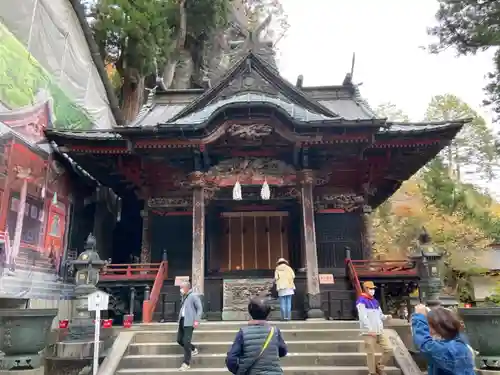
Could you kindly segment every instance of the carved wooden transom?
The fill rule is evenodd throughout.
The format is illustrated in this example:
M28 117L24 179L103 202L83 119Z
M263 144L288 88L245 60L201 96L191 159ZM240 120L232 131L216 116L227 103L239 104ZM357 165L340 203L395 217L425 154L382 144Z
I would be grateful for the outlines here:
M294 185L296 180L296 172L294 167L280 160L268 158L233 158L221 162L217 165L211 168L206 174L205 179L208 183L213 183L219 186L233 186L238 181L244 185L259 185L266 181L271 185L277 185L281 186L290 185Z

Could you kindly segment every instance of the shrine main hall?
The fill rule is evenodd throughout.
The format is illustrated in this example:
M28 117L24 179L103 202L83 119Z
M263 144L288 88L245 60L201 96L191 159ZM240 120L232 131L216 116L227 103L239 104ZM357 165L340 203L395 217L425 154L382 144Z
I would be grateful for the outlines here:
M370 259L373 241L370 213L451 141L465 121L434 123L398 123L379 118L361 97L349 74L340 86L304 87L301 78L293 85L280 76L276 68L250 50L212 88L157 91L133 124L107 130L77 131L50 129L45 133L80 186L74 193L82 202L99 191L92 213L82 205L74 216L82 232L72 234L82 240L93 230L101 258L110 259L112 264L164 264L162 273L143 271L144 279L124 273L120 278L101 277L101 284L114 294L121 288L150 288L164 297L155 296L154 318L174 319L179 308L175 277L188 275L196 292L202 294L208 317L212 319L234 319L240 317L250 295L271 293L275 265L278 258L287 258L296 272L296 295L293 301L293 318L328 316L341 319L353 318L355 291L345 269L346 255L355 260ZM115 194L120 198L121 208L116 215L106 197ZM322 275L330 275L329 283L321 283ZM160 277L160 291L153 284Z

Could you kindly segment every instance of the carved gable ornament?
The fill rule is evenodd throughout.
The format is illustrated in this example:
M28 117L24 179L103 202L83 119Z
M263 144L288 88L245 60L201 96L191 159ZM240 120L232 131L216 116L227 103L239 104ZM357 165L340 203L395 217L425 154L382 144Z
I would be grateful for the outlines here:
M250 141L255 140L271 135L273 131L273 126L266 124L233 124L225 131L230 136L239 138L243 140L248 140Z
M223 98L227 98L241 92L257 92L276 97L279 95L279 91L273 84L263 77L250 66L251 62L249 61L245 70L242 74L234 78L222 91L220 95Z

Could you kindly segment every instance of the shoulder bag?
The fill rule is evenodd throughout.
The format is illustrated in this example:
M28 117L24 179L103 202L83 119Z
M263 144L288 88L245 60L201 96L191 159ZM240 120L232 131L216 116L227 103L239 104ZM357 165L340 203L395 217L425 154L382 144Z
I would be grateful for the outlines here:
M261 357L264 352L268 347L270 343L273 336L274 336L275 328L276 327L272 326L269 332L258 356L254 359L250 365L246 370L243 375L248 375L254 366Z

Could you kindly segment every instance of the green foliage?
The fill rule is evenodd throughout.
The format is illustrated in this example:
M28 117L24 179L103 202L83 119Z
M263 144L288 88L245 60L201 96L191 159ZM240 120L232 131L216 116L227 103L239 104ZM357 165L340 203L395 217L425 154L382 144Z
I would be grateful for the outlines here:
M375 112L379 118L386 118L392 122L409 122L409 116L402 110L395 105L389 102L386 102L381 104L375 108Z
M459 215L463 216L464 220L481 229L489 237L496 241L500 241L500 219L490 208L493 202L489 196L480 192L477 188L469 184L464 184L450 177L440 157L436 157L433 161L428 164L422 175L425 183L423 186L424 195L434 204L450 214L458 213Z
M500 283L498 283L492 295L488 297L487 298L487 302L490 302L495 304L496 305L500 306Z
M446 156L443 161L446 163L448 168L453 171L459 180L462 172L472 173L484 179L491 180L494 178L494 168L498 161L498 155L496 151L495 138L491 130L486 124L485 120L474 110L466 103L454 95L450 94L434 96L429 104L425 117L429 121L443 121L461 119L472 119L472 121L464 126L452 143L445 151Z
M98 44L101 48L102 55L108 61L114 62L121 75L126 68L136 69L142 77L157 73L157 67L162 67L176 50L175 39L180 26L180 2L176 0L97 0L93 6L95 17L91 24ZM187 40L196 40L202 42L211 30L224 24L226 20L228 0L187 0L185 6L187 17Z
M460 55L474 54L492 48L496 49L494 60L494 71L489 74L490 83L486 87L489 97L487 104L492 104L497 114L500 114L500 52L498 48L500 44L500 2L495 0L439 0L439 9L435 16L439 25L429 29L429 34L438 38L438 42L430 46L432 52L437 53L453 46Z
M38 92L42 90L48 91L52 97L55 116L55 121L54 125L56 128L75 129L91 129L92 123L84 109L72 102L53 80L51 76L28 52L25 48L5 27L0 24L0 101L9 107L14 109L32 105Z
M137 69L142 76L156 72L155 61L160 63L164 60L171 43L172 25L168 23L175 5L170 1L140 0L136 1L124 0L99 0L93 5L96 16L92 23L96 41L100 47L103 58L107 61L113 61L120 72L127 68Z

